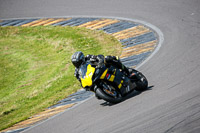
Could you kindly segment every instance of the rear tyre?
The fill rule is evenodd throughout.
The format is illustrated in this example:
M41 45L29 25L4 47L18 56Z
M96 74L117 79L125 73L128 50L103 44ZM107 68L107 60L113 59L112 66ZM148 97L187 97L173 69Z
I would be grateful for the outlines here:
M135 82L137 86L135 89L137 91L142 91L146 90L148 86L148 82L146 78L142 73L138 71L133 69L133 71L136 75L137 80L133 82Z
M102 99L108 102L116 104L117 103L121 102L122 101L122 97L119 97L115 98L107 95L104 91L99 88L97 88L95 92L97 94L95 95Z

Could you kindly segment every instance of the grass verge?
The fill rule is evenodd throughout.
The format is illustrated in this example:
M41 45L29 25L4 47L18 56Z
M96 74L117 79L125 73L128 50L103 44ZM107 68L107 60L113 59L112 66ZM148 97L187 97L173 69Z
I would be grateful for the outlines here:
M120 55L121 51L121 45L117 40L101 31L94 31L83 28L71 27L57 27L50 26L46 27L0 27L0 99L0 131L11 126L18 122L22 121L52 105L70 94L75 92L80 88L80 84L73 75L74 71L74 68L71 63L70 59L72 54L77 51L81 51L85 54L91 54L116 55Z

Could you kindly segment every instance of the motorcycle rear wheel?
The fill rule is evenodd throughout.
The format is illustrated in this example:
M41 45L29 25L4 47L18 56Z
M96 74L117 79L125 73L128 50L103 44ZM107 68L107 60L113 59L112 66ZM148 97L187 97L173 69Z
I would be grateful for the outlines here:
M135 89L137 91L143 91L147 89L148 87L148 81L144 75L140 72L134 69L133 68L133 73L135 73L137 78L137 82L136 80L135 82L137 86Z

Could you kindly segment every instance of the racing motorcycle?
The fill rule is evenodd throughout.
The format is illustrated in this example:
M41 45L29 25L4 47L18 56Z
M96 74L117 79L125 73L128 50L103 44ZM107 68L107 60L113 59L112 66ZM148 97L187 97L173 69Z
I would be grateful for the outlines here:
M95 66L94 64L90 62L86 62L80 66L79 72L81 81L81 85L88 91L93 91L98 99L102 99L108 102L113 103L118 103L122 101L124 97L131 93L133 90L140 91L144 91L148 86L148 82L145 76L140 72L134 69L128 68L131 69L130 74L131 75L127 75L117 68L112 66L110 67L105 66L105 64L104 64L100 67ZM111 69L112 71L109 70Z

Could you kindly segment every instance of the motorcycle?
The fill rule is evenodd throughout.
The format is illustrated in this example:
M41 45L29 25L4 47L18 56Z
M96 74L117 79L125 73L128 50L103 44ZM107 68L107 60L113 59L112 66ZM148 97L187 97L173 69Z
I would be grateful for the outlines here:
M140 72L134 69L128 68L131 69L130 75L127 75L117 68L112 66L110 67L105 66L105 64L104 64L100 67L95 66L94 64L90 62L86 62L80 66L79 72L80 76L81 84L87 91L92 91L94 92L97 99L102 99L110 103L118 103L124 100L122 99L129 94L134 90L138 91L142 91L146 90L148 86L148 82L145 76ZM118 85L116 82L114 81L118 81ZM111 69L113 71L108 71Z

